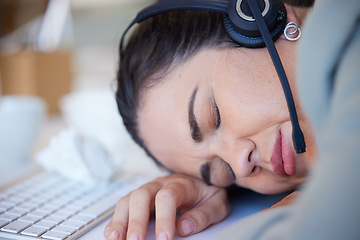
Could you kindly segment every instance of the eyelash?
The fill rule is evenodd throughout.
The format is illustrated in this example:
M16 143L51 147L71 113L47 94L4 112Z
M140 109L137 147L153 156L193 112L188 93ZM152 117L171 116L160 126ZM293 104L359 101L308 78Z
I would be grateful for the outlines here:
M221 120L220 113L218 107L216 103L215 104L216 119L216 123L215 126L217 130L220 126L221 122Z

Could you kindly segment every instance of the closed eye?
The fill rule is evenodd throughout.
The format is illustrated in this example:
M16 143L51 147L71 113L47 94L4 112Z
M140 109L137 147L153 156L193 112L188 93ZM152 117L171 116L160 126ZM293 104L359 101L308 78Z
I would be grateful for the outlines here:
M221 122L221 118L219 109L216 103L214 103L215 109L215 120L216 118L215 124L216 122L215 126L217 130L220 126Z

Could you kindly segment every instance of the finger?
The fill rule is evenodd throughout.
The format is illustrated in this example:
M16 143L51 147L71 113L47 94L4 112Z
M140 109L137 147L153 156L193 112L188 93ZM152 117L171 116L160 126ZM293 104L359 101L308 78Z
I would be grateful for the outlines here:
M126 235L128 223L129 211L129 195L126 195L119 200L116 206L113 216L105 229L105 233L104 234L107 239L124 240Z
M176 209L182 199L178 196L183 192L179 186L179 184L170 184L160 190L156 196L155 202L156 228L156 239L165 240L173 239L175 228Z
M155 183L146 184L134 191L130 194L129 207L129 218L127 235L127 239L131 240L132 239L136 239L138 240L145 239L146 232L149 220L151 210L154 208L154 199L157 192L158 192L162 185Z
M211 225L219 222L225 218L229 214L230 210L230 206L227 200L226 191L222 190L219 190L212 196L202 203L202 204L187 211L180 216L179 217L176 222L176 227L177 231L180 236L187 236L192 235L201 231L205 229Z

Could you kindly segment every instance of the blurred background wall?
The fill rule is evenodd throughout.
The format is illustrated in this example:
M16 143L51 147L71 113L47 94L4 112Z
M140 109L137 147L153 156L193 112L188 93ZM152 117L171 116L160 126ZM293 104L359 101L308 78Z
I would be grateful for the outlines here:
M93 88L106 87L113 81L116 70L117 56L117 46L122 33L139 9L152 2L149 0L0 0L0 68L1 78L0 93L5 94L22 94L39 95L47 101L50 114L59 114L58 102L61 97L73 90Z
M139 10L152 3L152 0L0 0L0 106L2 97L9 95L31 95L41 97L47 104L47 116L32 152L30 159L34 159L37 153L48 146L51 139L69 126L77 128L81 134L98 140L114 154L124 159L144 159L143 164L149 164L155 169L154 165L137 146L129 144L130 139L123 127L121 119L116 109L113 92L115 88L115 81L118 59L118 44L123 32ZM129 160L128 168L136 169L140 162Z

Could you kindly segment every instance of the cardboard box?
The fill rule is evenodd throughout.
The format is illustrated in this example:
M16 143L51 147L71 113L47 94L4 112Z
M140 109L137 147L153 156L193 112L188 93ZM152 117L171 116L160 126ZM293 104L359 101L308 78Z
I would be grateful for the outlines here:
M73 75L72 70L71 52L67 51L57 51L49 53L41 53L28 50L24 50L12 55L0 55L1 93L5 95L11 94L28 95L35 95L43 98L46 102L48 106L48 110L49 114L54 114L59 113L59 101L62 96L69 93L71 89Z
M37 17L42 15L45 11L48 4L48 0L0 0L0 37L5 36Z

